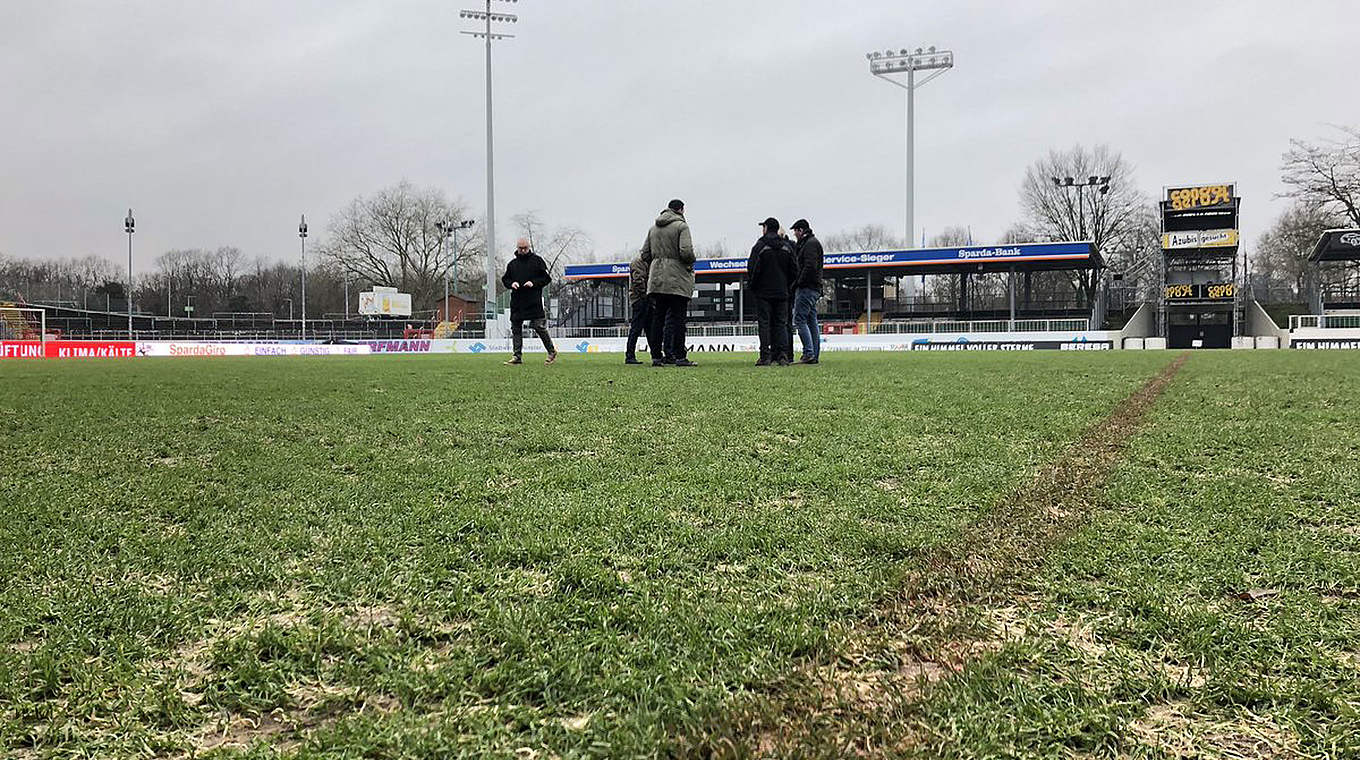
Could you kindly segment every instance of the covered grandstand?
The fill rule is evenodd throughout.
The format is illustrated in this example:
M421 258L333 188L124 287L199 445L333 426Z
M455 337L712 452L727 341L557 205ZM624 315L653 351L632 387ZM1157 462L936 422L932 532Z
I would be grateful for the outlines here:
M827 253L824 258L825 287L818 309L825 333L931 332L942 326L956 332L1077 330L1098 329L1104 318L1098 283L1105 264L1090 241ZM562 313L561 324L570 328L606 330L620 326L628 320L627 283L629 264L623 261L566 267L566 279L578 287L571 311ZM753 328L753 307L746 302L741 284L746 272L747 258L698 259L695 264L697 296L690 303L690 318L701 335L707 327ZM906 287L908 278L937 278L931 296L910 295L924 289ZM1036 287L1039 276L1056 271L1065 275L1062 287Z

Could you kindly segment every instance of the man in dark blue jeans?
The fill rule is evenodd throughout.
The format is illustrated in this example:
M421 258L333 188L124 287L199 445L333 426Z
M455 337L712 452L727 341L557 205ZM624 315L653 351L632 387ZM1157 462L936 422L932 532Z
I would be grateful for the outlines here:
M628 291L632 315L626 346L625 364L642 364L636 357L636 345L639 337L649 330L651 321L650 301L647 295L647 289L649 270L649 262L637 257L630 263ZM648 337L650 343L653 339L650 333Z
M795 251L796 273L793 294L793 322L802 343L802 353L799 364L818 364L820 355L820 328L817 317L817 304L821 297L823 268L823 248L813 233L807 219L799 219L792 227L797 240Z

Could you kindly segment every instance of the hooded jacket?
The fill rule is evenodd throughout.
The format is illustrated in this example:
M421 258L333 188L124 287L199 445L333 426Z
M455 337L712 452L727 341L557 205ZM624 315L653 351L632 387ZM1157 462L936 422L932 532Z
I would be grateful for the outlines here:
M510 316L512 320L532 321L546 318L543 299L543 290L551 281L546 262L535 253L529 252L522 255L517 252L508 264L501 282L508 290L515 281L521 283L520 288L512 290ZM526 287L525 282L531 283Z
M640 258L649 263L647 293L673 295L691 298L695 287L694 264L695 258L689 226L681 214L668 208L662 211L649 231L640 253Z
M647 295L649 272L649 262L638 256L630 263L629 272L628 294L630 302L636 302L645 299Z
M823 285L823 247L814 234L809 234L796 244L795 254L796 268L795 289L808 288L820 293Z
M758 297L777 300L790 298L793 288L795 272L792 248L789 241L771 232L757 240L752 249L747 266L747 283L752 294Z

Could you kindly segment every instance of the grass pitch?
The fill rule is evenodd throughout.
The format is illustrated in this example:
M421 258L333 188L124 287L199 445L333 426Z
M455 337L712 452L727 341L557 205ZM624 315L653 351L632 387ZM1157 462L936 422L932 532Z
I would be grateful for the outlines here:
M1023 495L1035 477L1171 361L1169 353L1118 352L1100 355L830 355L822 367L752 368L748 357L701 357L697 370L622 366L620 358L565 356L558 366L503 367L492 357L159 360L4 363L0 376L0 755L19 757L624 757L725 755L1116 756L1360 755L1360 560L1360 437L1353 397L1360 366L1343 354L1228 352L1193 355L1101 478L1072 485L1083 494L1015 571L953 597L946 614L886 616L908 580ZM850 700L824 675L849 660L861 672ZM919 666L914 689L885 689L907 660Z

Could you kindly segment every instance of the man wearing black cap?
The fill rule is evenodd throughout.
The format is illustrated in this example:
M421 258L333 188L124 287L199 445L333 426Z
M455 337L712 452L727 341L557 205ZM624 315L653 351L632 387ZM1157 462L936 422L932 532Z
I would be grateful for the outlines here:
M747 288L754 297L760 345L760 356L756 366L778 365L787 366L792 362L789 298L794 280L793 252L790 243L779 235L780 223L771 216L761 223L763 234L753 246L747 266Z
M795 265L796 273L793 294L793 324L799 335L803 351L798 363L805 364L818 364L820 354L820 328L817 317L817 304L821 296L823 269L823 248L813 233L806 219L799 219L792 226L797 242L795 250Z

